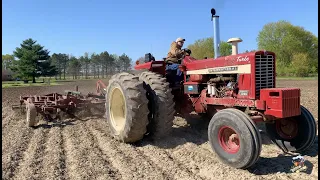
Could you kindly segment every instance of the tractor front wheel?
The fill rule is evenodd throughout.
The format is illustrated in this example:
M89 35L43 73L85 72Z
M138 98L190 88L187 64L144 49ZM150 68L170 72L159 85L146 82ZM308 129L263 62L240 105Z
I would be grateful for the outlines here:
M301 115L299 116L277 120L273 123L266 123L266 131L272 142L277 145L286 152L288 151L301 153L308 149L309 147L313 145L314 141L315 141L317 128L316 127L316 122L314 118L310 112L303 106L301 106Z
M138 77L128 73L120 73L111 77L107 90L106 97L106 115L110 129L111 133L115 139L124 142L128 143L132 143L142 139L146 131L148 123L148 114L147 99L145 96L145 91L143 88L142 82L140 82Z
M222 110L218 111L212 118L209 123L208 132L209 140L211 147L215 152L223 163L235 168L244 169L248 168L254 164L259 158L261 150L262 143L260 134L256 126L249 116L243 112L237 109L229 108Z

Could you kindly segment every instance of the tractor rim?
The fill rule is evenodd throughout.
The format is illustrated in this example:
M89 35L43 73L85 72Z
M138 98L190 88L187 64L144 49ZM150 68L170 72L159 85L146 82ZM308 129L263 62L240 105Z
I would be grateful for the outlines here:
M222 126L219 131L218 134L218 140L220 145L225 152L232 154L234 154L238 152L240 148L240 141L239 136L234 129L228 126Z
M123 129L125 125L126 113L126 105L124 95L121 89L119 88L115 88L111 91L111 95L109 103L110 111L110 118L112 125L115 129L117 131L119 131Z
M296 119L290 118L285 118L287 119L283 119L276 121L276 130L280 137L284 138L285 139L291 139L295 138L298 134L298 124Z

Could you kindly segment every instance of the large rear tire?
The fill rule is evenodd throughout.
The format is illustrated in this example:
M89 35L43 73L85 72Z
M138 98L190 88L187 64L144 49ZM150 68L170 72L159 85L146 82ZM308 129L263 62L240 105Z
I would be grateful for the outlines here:
M301 115L295 117L276 120L275 123L266 123L266 131L272 142L277 145L286 152L302 153L312 146L315 140L317 131L316 122L314 118L310 112L303 106L301 106Z
M106 115L112 136L116 139L120 141L128 143L132 143L141 140L145 134L148 123L148 114L147 99L145 96L145 91L142 82L140 82L138 77L128 73L120 73L111 77L107 90L106 97Z
M235 168L241 169L245 169L251 167L259 158L261 151L262 142L261 141L261 136L256 126L249 116L243 112L237 109L230 108L218 111L212 118L209 124L208 131L209 140L211 147L215 152L223 163Z
M172 131L173 122L174 118L175 110L174 108L175 104L173 100L173 96L171 92L171 88L169 88L169 83L167 83L165 78L160 75L153 72L147 72L149 71L140 73L139 78L140 81L143 81L144 88L146 91L146 96L149 101L148 105L149 111L149 116L148 114L149 122L148 131L154 139L161 138L169 135Z

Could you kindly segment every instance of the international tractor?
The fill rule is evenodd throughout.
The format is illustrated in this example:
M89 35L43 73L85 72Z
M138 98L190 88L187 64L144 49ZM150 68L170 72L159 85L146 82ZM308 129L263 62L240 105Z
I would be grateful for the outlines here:
M300 104L300 88L276 88L276 54L269 51L260 51L238 54L238 43L243 41L239 38L232 38L227 42L232 43L232 56L219 56L219 16L215 15L215 10L211 9L214 32L214 47L215 53L214 58L205 58L201 60L193 58L190 50L182 59L179 68L183 73L184 81L180 83L173 82L175 71L166 71L166 61L156 60L151 56L146 56L145 60L136 62L135 72L115 74L110 80L108 85L105 89L107 120L114 138L122 142L131 143L138 141L149 135L155 139L161 138L169 135L173 124L174 116L186 111L195 112L200 115L206 115L211 117L208 129L208 138L212 149L223 163L235 168L246 169L255 164L260 155L262 145L260 132L256 124L260 122L264 122L266 131L273 143L286 152L302 153L312 146L315 140L317 131L315 119L307 109Z

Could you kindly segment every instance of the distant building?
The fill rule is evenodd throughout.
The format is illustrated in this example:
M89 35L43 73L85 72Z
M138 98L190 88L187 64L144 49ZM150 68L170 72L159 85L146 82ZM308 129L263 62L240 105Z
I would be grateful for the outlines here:
M4 69L3 67L2 72L2 81L8 81L13 80L13 76L14 72L13 72L9 69Z

